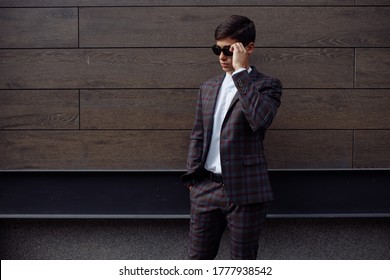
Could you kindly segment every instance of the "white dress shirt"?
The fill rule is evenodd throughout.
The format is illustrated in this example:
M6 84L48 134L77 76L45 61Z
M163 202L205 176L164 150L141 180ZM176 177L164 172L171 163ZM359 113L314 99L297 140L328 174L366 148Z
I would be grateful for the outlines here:
M218 95L214 114L214 118L212 135L210 147L205 164L205 169L206 169L214 173L220 174L222 173L220 156L220 136L222 124L225 117L232 101L234 97L237 92L232 76L242 71L247 70L244 68L240 68L231 75L227 73L221 86ZM250 68L246 71L250 72L252 69Z

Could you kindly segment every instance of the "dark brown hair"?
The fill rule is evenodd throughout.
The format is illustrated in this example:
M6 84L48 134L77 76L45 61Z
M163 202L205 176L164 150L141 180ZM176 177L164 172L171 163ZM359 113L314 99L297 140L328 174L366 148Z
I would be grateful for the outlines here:
M236 40L246 45L252 42L255 42L256 36L256 32L254 23L248 18L244 16L232 15L218 26L215 31L215 40L220 40L224 39L229 38Z

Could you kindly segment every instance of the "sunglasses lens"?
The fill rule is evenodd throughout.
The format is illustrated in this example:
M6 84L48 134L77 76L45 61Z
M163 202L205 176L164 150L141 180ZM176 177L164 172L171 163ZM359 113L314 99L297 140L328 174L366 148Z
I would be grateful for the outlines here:
M212 47L212 49L214 54L219 56L221 53L222 49L219 47L215 45Z
M233 53L229 51L229 48L223 48L222 51L223 52L225 56L233 56Z
M230 47L226 47L222 48L216 45L215 45L213 46L212 47L213 53L218 56L221 54L222 51L225 56L232 56L233 54L233 53L229 51Z

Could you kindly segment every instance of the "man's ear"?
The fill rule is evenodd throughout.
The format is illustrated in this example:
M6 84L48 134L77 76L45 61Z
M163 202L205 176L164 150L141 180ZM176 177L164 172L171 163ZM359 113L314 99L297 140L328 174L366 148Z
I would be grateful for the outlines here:
M252 54L254 50L255 46L254 42L249 43L246 47L246 49L248 54Z

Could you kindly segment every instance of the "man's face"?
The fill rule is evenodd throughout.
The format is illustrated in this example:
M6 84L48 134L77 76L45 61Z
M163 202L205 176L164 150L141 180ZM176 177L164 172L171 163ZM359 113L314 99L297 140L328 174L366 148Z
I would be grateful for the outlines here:
M234 72L234 69L232 63L232 56L226 56L222 51L221 54L219 56L219 61L223 71L230 74ZM225 38L227 39L224 39L216 41L216 45L220 47L221 48L230 46L237 42L238 41L230 38Z

